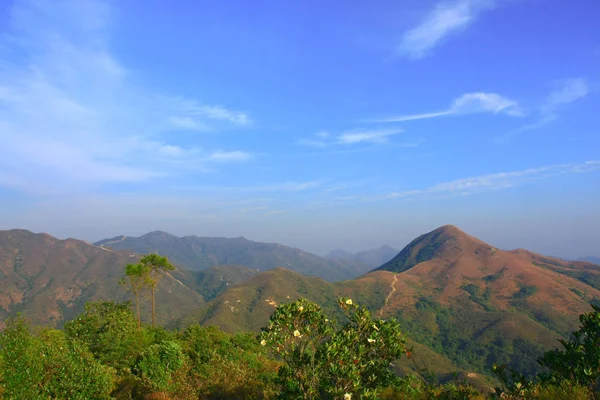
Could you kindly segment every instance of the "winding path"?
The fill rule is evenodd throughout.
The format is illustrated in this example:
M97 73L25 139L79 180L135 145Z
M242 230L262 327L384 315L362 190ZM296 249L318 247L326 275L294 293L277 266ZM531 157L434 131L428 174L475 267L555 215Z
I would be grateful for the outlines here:
M385 309L387 306L390 299L396 291L396 285L398 277L399 274L395 274L392 281L390 285L391 290L389 294L387 296L382 307L379 312L379 318L381 318Z

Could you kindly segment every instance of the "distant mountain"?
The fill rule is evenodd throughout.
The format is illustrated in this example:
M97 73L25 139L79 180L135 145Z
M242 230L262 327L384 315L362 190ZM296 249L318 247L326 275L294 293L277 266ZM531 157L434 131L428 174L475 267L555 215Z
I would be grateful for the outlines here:
M355 254L342 249L337 249L328 253L325 257L325 258L338 260L352 260Z
M321 279L305 277L283 269L277 269L256 275L249 280L225 291L183 321L184 325L193 321L217 325L228 331L252 330L256 331L267 323L270 314L278 304L306 297L321 304L328 312L338 316L334 299L343 295L369 307L372 312L385 318L393 317L399 320L410 338L418 343L425 360L451 360L454 365L465 370L488 371L492 363L506 363L522 371L533 372L539 368L535 360L543 351L557 346L557 340L576 328L578 315L590 309L589 302L600 302L600 267L590 263L565 261L532 253L525 250L501 251L465 233L453 226L444 226L417 238L391 260L372 272L355 279L331 284Z
M399 250L393 248L387 245L384 245L376 249L362 251L354 255L354 260L374 268L383 264L387 262L393 258L397 254Z
M365 272L364 267L352 263L348 264L337 260L331 260L297 249L273 243L253 242L242 237L234 238L201 237L193 236L179 237L160 231L155 231L139 237L132 237L120 236L94 243L98 246L120 250L128 250L136 253L145 254L154 252L168 257L173 262L192 270L201 271L217 265L242 265L254 270L263 271L281 267L306 275L317 276L330 281L338 281L352 278L360 275Z
M72 239L60 240L44 233L36 234L26 230L0 231L0 326L8 316L20 311L35 323L57 326L81 313L85 302L97 300L123 300L131 298L118 281L122 278L125 264L137 261L138 257L130 252L119 251L95 246L84 241ZM203 297L180 280L190 275L179 271L174 271L161 280L157 294L157 314L159 321L166 323L190 313L204 303Z
M355 254L342 249L333 250L326 255L326 258L348 262L353 262L365 268L364 273L387 262L393 258L399 251L387 245L380 246L380 248L362 251Z
M577 260L580 261L584 261L589 262L600 265L600 257L592 256L585 256L587 257L582 257Z

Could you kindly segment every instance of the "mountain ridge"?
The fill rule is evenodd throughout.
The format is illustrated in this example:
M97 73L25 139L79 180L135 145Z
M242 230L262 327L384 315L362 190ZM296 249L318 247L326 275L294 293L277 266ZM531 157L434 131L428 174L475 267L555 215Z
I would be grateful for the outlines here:
M161 231L153 231L139 237L119 236L99 241L94 244L104 247L120 250L127 250L141 254L146 254L155 252L168 257L174 262L189 269L198 271L219 265L242 265L263 271L279 267L295 270L303 274L318 276L331 281L338 281L352 278L365 273L368 269L358 263L329 260L297 248L285 246L277 243L268 243L249 240L243 237L228 238L220 237L201 237L193 235L180 237Z

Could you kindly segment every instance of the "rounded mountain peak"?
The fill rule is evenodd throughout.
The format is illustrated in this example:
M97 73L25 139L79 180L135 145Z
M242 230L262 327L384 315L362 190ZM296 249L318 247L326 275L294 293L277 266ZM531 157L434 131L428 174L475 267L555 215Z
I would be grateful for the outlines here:
M428 233L421 235L415 239L408 245L395 257L384 265L380 266L377 270L385 270L398 273L409 269L420 263L428 261L436 258L457 259L466 249L471 249L490 246L476 238L469 235L455 226L451 225L444 225Z

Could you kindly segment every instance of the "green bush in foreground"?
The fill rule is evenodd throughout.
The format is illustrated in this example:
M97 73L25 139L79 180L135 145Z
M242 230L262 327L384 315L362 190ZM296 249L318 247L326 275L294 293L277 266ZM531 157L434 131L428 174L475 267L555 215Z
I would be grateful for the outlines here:
M115 377L114 369L97 361L85 346L78 342L69 341L62 331L51 329L44 330L39 336L35 337L20 316L9 321L0 338L0 368L3 372L0 384L3 389L3 398L14 399L71 399L75 400L94 399L109 399Z
M340 327L326 317L318 305L303 298L289 304L280 305L272 315L268 326L262 330L258 338L263 346L268 346L276 356L281 358L284 364L279 370L278 380L281 386L281 397L286 399L295 398L311 399L316 398L376 398L378 391L392 383L395 377L389 367L392 361L401 357L405 352L405 339L398 324L393 320L373 319L367 309L356 305L348 298L340 298L339 305L346 314L349 321Z

